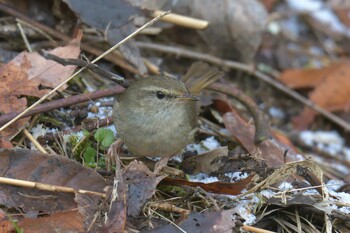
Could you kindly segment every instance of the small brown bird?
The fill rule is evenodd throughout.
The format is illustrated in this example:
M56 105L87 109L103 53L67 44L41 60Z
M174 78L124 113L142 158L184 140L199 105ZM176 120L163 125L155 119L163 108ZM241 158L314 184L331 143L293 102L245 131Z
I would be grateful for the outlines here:
M186 145L193 142L197 126L198 107L196 107L196 101L198 101L201 90L224 75L221 71L202 62L197 62L192 65L181 81L163 74L146 78L140 79L131 84L129 88L116 99L113 109L113 120L117 128L117 133L134 156L163 157L168 159L182 151Z

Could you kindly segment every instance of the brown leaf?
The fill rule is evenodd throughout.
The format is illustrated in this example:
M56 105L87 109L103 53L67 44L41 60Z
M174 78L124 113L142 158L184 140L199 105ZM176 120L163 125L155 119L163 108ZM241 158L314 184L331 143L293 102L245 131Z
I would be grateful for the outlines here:
M259 161L260 160L264 161L268 167L277 167L285 163L285 162L296 161L303 159L303 157L298 155L293 149L282 143L273 138L266 139L266 140L259 144L255 144L254 137L255 127L248 123L235 112L232 111L225 114L223 118L225 126L229 130L232 135L248 152L248 153ZM289 151L288 152L285 157L285 151Z
M314 89L309 95L309 99L321 107L329 111L348 111L350 107L350 60L339 62L328 67L320 69L300 70L288 70L282 73L278 79L293 88L315 87ZM306 128L313 120L316 114L313 110L306 108L295 120L298 128L301 129Z
M5 177L49 184L70 187L76 189L82 189L99 192L102 192L106 185L104 178L91 169L84 167L80 164L74 161L61 156L42 154L38 152L25 149L0 149L0 172L1 176ZM42 211L46 213L51 212L71 209L78 207L74 199L75 194L43 191L35 189L19 187L8 185L0 184L0 204L10 208L21 208L24 213L28 211Z
M233 1L227 0L218 1L202 0L195 0L191 1L178 1L172 4L174 12L209 21L210 23L206 29L198 31L202 38L207 44L212 53L220 57L232 58L246 63L250 63L255 54L256 51L260 44L263 30L268 16L264 7L258 0L237 0Z
M196 233L205 232L218 233L239 232L239 227L242 226L242 223L234 210L230 209L229 210L213 211L214 212L196 213L190 214L185 220L178 224L177 224L180 228L186 232ZM179 232L179 229L172 224L169 224L165 226L151 231L147 231L147 233L161 233L165 232L170 233L174 232Z
M85 1L82 5L80 0L64 0L64 1L80 20L86 24L91 26L104 33L105 37L110 44L113 45L117 43L136 30L136 27L133 19L144 15L144 12L139 8L132 5L128 0L104 0L103 4L98 0ZM141 74L145 74L147 70L139 50L131 38L131 40L119 47L119 50L128 61L137 67Z
M208 174L215 172L218 172L225 164L223 161L222 157L227 157L228 155L228 150L227 146L225 147L220 147L205 153L195 156L190 157L184 160L182 164L183 164L183 168L186 173L191 174L197 174L201 172Z
M4 140L0 138L0 148L8 149L13 148L13 146L10 141Z
M26 218L18 222L17 224L20 229L23 229L23 232L28 233L45 233L66 232L70 232L75 233L86 232L84 229L83 220L82 216L75 210L72 211L62 212L50 215L50 216L34 219L30 218ZM16 232L14 228L13 222L9 221L0 221L1 230L3 230L5 226L8 229L5 231L0 232Z
M0 114L23 111L27 106L27 102L26 98L20 96L30 96L41 97L49 91L47 90L39 90L40 85L52 87L56 87L73 73L75 66L64 66L50 60L47 60L35 52L32 53L22 52L6 65L0 67ZM66 46L57 48L51 51L50 53L63 58L77 58L80 52L79 44L82 34L79 34L79 37L73 40ZM10 139L16 135L24 126L28 122L29 118L25 118L19 120L10 127L0 132L0 137L6 139Z
M125 183L129 185L129 190L128 211L128 215L135 217L139 214L147 200L152 197L156 190L157 185L161 180L165 178L165 176L156 176L156 174L150 171L147 166L145 166L142 162L134 160L129 165L125 170L123 177Z
M350 12L350 8L349 6L347 7L342 7L336 10L335 11L335 12L339 18L341 22L347 26L348 27L350 27L350 18L349 16Z

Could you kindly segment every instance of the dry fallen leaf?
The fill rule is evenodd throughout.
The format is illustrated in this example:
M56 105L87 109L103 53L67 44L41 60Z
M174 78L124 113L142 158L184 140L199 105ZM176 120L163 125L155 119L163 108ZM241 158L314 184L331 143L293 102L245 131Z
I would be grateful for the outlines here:
M210 22L208 27L204 30L198 31L202 38L207 44L213 54L222 57L233 58L240 61L248 63L251 62L260 44L263 30L267 21L267 13L263 5L258 0L237 0L233 1L227 0L218 1L204 0L188 1L184 0L173 1L173 6L171 9L175 12L206 20Z
M55 185L70 187L76 189L81 189L98 192L103 192L106 185L105 179L93 170L89 168L84 167L79 163L61 156L42 154L38 152L25 149L0 149L0 174L4 177ZM88 211L93 212L95 215L97 211L97 204L101 199L93 197L82 199L79 195L74 199L75 195L71 193L51 192L28 188L14 186L10 185L0 184L0 205L10 208L20 208L22 214L38 214L39 212L50 213L57 213L78 208L78 209L84 220L89 220L90 222L85 222L85 227L92 221L91 217L86 215L85 207L79 205L85 205L90 206ZM90 209L95 206L94 210Z
M183 231L181 232L189 232L193 233L206 232L216 233L235 232L239 232L239 229L242 223L235 210L230 209L228 210L215 211L200 213L194 213L189 215L186 219L181 222L177 224L177 227L172 224L168 224L163 227L149 231L145 231L148 233L165 233L163 232L171 233L175 233L180 232L178 228L179 226Z
M135 160L135 161L131 162L128 167L124 170L123 177L124 183L128 184L129 188L128 189L129 194L128 207L127 214L135 217L139 214L147 200L152 197L156 190L156 188L159 182L167 176L156 176L156 174L150 171L148 167L141 162Z
M265 140L259 144L255 144L254 139L255 127L251 124L248 123L235 112L231 111L224 114L223 118L225 126L233 136L248 152L251 155L259 161L261 160L265 162L268 167L276 167L280 166L286 162L302 160L304 158L300 155L299 155L291 148L274 138L273 137Z
M17 224L20 229L23 229L23 232L28 233L44 233L67 232L73 232L77 233L81 232L81 233L85 232L83 222L83 217L75 210L65 212L57 213L47 216L39 218L26 218L18 222ZM9 220L4 221L0 221L0 225L1 227L0 232L16 232L13 222Z
M335 63L331 66L320 69L312 69L306 70L302 69L296 70L288 70L282 73L278 79L290 87L295 88L304 88L311 87L315 89L309 94L309 99L321 107L329 111L348 111L350 107L350 60L346 60L341 62ZM294 120L298 129L305 129L313 120L317 112L305 107L304 111Z
M49 90L40 90L40 86L56 87L73 73L75 66L63 66L51 60L47 60L35 52L30 53L26 52L22 52L7 64L0 67L0 114L5 114L13 112L23 111L27 106L27 100L24 96L30 96L41 97L46 94ZM56 48L49 52L50 53L63 58L77 58L80 53L80 47L79 45L82 34L79 34L77 38L72 40L67 46ZM11 139L24 128L24 125L28 122L29 118L25 118L19 120L10 127L0 132L0 137L4 139Z

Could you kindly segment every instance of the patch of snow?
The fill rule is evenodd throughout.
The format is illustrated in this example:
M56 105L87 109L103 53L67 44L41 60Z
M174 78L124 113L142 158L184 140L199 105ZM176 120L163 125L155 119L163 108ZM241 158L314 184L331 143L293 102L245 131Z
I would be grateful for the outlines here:
M325 5L322 1L318 0L306 0L300 1L290 0L286 0L287 3L291 9L299 13L308 14L315 20L323 24L323 25L327 25L330 28L336 33L348 36L350 35L350 31L344 24L343 25L339 19L330 8Z
M237 206L234 208L238 213L240 216L244 218L245 222L245 224L250 225L254 224L256 221L257 220L255 215L253 214L256 204L260 202L260 200L257 196L253 195L255 196L250 196L253 198L250 200L241 200L239 201Z
M285 117L285 113L280 109L275 107L271 107L269 110L269 114L273 117L280 119L286 118Z
M326 184L327 187L330 192L332 190L333 191L338 189L345 184L343 181L339 180L329 180Z
M339 202L341 202L343 204L350 205L350 194L348 193L342 192L338 192L330 191L329 193L334 196L338 198Z
M30 130L31 133L34 138L36 139L40 136L42 136L46 134L47 133L47 129L42 125L44 124L38 124Z
M281 30L281 28L279 24L275 21L270 22L267 26L267 28L270 33L274 35L278 35Z
M301 132L300 133L300 138L306 145L313 146L317 146L317 148L328 153L332 155L336 155L343 152L345 142L343 138L335 131L312 131L306 130Z
M177 156L173 156L170 160L174 161L178 163L181 163L183 161L183 157L179 155L175 155Z
M198 153L196 154L202 154L206 152L217 148L221 146L219 142L212 136L205 139L205 140L198 144L191 144L187 145L186 150L190 151L194 151Z
M260 191L260 194L265 197L269 199L270 198L274 197L275 196L275 192L271 191L273 190L267 189L265 190Z
M346 176L349 175L350 172L348 166L344 164L338 163L333 162L332 165L333 168L340 172L344 175Z
M340 207L338 210L343 213L346 214L350 214L350 207L344 206L345 207Z
M282 191L286 191L290 190L294 188L291 183L287 182L282 182L279 186L278 188Z
M191 182L195 182L208 183L217 182L218 180L218 178L216 177L211 177L206 174L202 173L200 173L196 175L189 175L189 179Z
M115 136L117 135L117 131L115 126L114 125L114 124L104 127L108 129L109 129L113 132Z
M230 178L230 180L234 180L236 181L241 180L247 178L249 174L245 172L232 172L230 173L225 173L224 175Z
M305 195L319 195L319 193L316 189L312 188L310 189L306 189L304 192Z

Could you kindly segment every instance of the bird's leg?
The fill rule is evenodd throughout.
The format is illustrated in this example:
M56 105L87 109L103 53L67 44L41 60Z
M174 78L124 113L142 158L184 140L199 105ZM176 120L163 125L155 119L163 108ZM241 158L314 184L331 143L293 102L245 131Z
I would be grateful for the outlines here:
M168 156L161 157L161 159L155 164L154 173L159 174L161 173L162 169L166 167L168 162L170 158L174 156L175 155L166 155Z
M121 139L117 139L108 149L108 151L106 157L105 164L108 172L109 170L110 172L110 168L116 164L116 157L114 156L118 156L120 155L122 151L122 147L124 143Z

